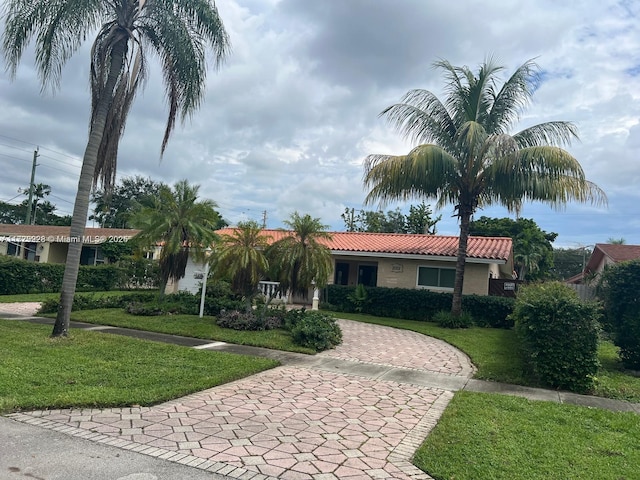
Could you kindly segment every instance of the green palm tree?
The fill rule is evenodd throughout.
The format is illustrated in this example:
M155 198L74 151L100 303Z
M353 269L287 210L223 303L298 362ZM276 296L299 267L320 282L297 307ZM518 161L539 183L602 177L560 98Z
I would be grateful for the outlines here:
M257 290L258 282L263 279L269 270L269 263L265 254L269 244L269 237L262 234L262 228L254 221L239 222L232 234L225 234L220 236L211 259L215 276L221 278L227 278L231 280L233 290L250 301Z
M160 274L160 295L164 294L168 280L176 281L184 277L187 263L190 254L197 260L204 260L207 252L216 238L215 230L219 228L221 221L214 202L210 200L198 200L199 185L190 186L185 179L176 183L172 189L165 185L161 185L158 197L152 201L152 205L142 207L133 215L131 223L142 231L134 239L138 247L149 248L162 244L159 260Z
M195 111L205 96L206 46L212 47L216 66L226 57L229 46L227 34L213 1L207 0L6 0L3 13L6 23L1 45L10 72L14 76L23 53L31 40L35 38L36 64L43 87L59 85L63 66L88 36L98 31L91 50L90 75L92 104L87 145L85 149L73 214L70 235L75 238L82 239L87 218L90 190L99 178L108 191L115 180L118 143L123 133L128 112L138 88L146 79L148 54L155 53L160 61L169 109L169 114L161 149L163 153L178 114L184 119ZM58 314L52 336L67 336L71 309L77 278L82 244L79 240L69 245Z
M318 289L326 285L333 268L331 253L328 248L319 241L325 239L331 239L331 235L326 231L328 226L321 223L319 218L312 218L309 214L301 216L295 211L284 223L292 230L291 234L284 237L271 245L267 253L270 263L273 276L279 279L282 290L301 295L305 298L310 287L315 284Z
M470 219L478 208L498 204L518 213L524 201L541 201L558 208L572 200L602 204L606 203L606 196L596 185L586 180L579 162L560 146L570 144L571 139L577 139L577 129L571 122L555 121L535 125L512 135L508 133L530 100L537 83L537 66L531 61L524 62L500 88L497 76L504 69L490 60L481 65L476 76L468 67L456 67L443 60L435 63L435 67L444 70L446 82L446 99L442 102L428 90L412 90L405 95L402 102L386 108L381 114L406 137L421 144L404 156L371 155L366 158L364 184L370 188L366 202L429 198L436 199L438 209L453 203L455 215L459 218L460 230L451 314L459 315L461 311L463 281Z

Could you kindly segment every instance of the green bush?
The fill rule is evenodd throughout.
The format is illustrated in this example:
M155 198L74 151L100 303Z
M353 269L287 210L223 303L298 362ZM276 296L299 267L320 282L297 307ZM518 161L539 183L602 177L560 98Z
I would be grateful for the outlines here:
M640 370L640 260L619 263L606 269L600 279L598 291L604 303L606 318L605 326L612 334L614 342L620 349L620 358L624 366L629 369Z
M282 316L278 315L260 315L253 311L242 311L235 310L231 311L221 311L215 323L222 328L230 328L236 330L241 330L260 331L281 328L283 324Z
M342 332L334 317L316 311L306 312L302 318L296 319L291 329L292 338L296 344L319 351L327 350L341 343L342 339Z
M435 292L424 289L410 289L375 287L367 287L367 300L362 304L361 313L385 317L424 321L431 321L438 312L450 310L452 302L452 293ZM463 310L473 318L477 325L501 328L512 328L513 322L509 317L513 310L514 298L492 296L466 295L463 298ZM335 311L352 312L356 311L353 300L356 287L351 286L329 285L324 292L323 306Z
M42 293L51 293L60 292L65 264L49 264L32 262L12 257L0 256L0 294L4 295L15 294ZM76 291L106 291L120 288L128 282L124 279L130 278L131 270L117 265L83 266L79 270L76 287Z
M454 329L461 328L468 328L472 326L473 322L473 318L467 312L463 312L459 315L452 315L450 311L442 311L435 314L433 321L443 328L450 328Z
M587 392L593 389L595 377L599 366L597 354L598 344L598 327L599 309L596 303L581 303L575 291L559 282L550 282L522 288L519 292L513 314L517 333L522 343L526 362L535 377L544 384L554 387L580 392Z
M72 311L100 309L107 308L124 308L131 303L140 303L152 301L157 295L157 293L151 292L134 292L130 293L125 293L121 295L100 296L93 294L87 294L75 295L72 307ZM59 298L43 301L39 313L57 313L59 305Z

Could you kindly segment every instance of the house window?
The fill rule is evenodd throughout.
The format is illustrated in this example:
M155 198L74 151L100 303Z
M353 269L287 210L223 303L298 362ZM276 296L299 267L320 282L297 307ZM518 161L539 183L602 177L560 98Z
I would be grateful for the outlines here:
M451 289L454 287L455 275L455 269L445 268L423 267L418 267L418 276L417 283L419 287L426 287Z

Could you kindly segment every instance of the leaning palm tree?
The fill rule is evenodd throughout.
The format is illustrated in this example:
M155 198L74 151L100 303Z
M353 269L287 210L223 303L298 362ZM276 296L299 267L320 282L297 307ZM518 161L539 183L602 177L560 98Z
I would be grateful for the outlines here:
M63 66L87 37L98 31L91 50L90 79L92 103L88 140L83 159L71 225L71 237L81 241L87 219L90 191L99 179L108 191L115 179L118 144L123 133L128 112L138 88L147 79L147 55L154 52L160 60L169 110L161 151L165 149L178 113L184 119L195 111L203 99L207 68L205 58L207 44L213 49L216 67L228 53L228 38L216 8L211 0L6 0L3 13L6 23L1 45L10 73L14 76L23 53L31 39L35 37L36 63L43 88L48 85L58 87ZM52 336L67 336L78 271L82 241L69 243L59 309Z
M257 290L258 282L265 277L269 269L269 263L265 254L269 244L269 237L262 233L262 228L254 221L240 222L231 234L222 234L217 242L211 259L216 277L230 279L234 291L243 296L250 302Z
M174 185L173 190L166 185L162 185L158 196L151 205L142 207L132 216L131 223L142 231L134 239L139 248L153 248L157 245L162 245L159 259L160 275L160 294L163 295L169 280L176 281L184 277L187 264L190 255L197 260L203 260L216 237L215 231L221 224L220 216L215 209L216 203L210 200L198 200L199 185L190 186L185 179Z
M586 180L579 162L561 147L577 137L577 129L571 122L553 121L533 126L514 134L509 134L523 108L528 104L538 80L538 68L532 61L527 61L499 88L497 76L504 69L490 60L481 65L477 76L467 67L457 67L444 60L435 63L435 67L444 70L446 82L446 99L442 102L428 90L410 90L400 103L386 108L381 114L407 138L420 144L404 156L370 155L365 162L364 185L370 188L366 202L427 198L436 199L438 209L452 203L460 224L460 230L451 314L459 315L461 311L463 283L470 219L478 208L495 204L504 206L511 211L519 212L524 201L542 201L559 208L572 200L602 204L606 203L606 196L596 185Z
M330 250L319 241L323 239L331 239L331 235L326 231L328 226L322 224L319 218L312 218L309 214L301 216L295 211L284 223L292 230L290 235L285 236L272 244L267 253L271 266L271 272L280 282L282 290L306 297L309 288L314 284L318 288L324 287L327 283L332 270L332 259ZM293 295L288 296L291 300Z

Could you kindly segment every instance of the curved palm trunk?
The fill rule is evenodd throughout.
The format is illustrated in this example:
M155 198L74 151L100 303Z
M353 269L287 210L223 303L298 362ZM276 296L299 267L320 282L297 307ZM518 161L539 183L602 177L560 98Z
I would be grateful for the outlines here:
M469 233L469 228L471 215L471 211L460 207L460 231L457 256L455 278L452 303L451 314L458 317L462 311L462 296L465 266Z
M98 150L103 138L107 117L115 87L121 72L127 47L126 40L118 43L113 47L109 77L102 97L99 101L96 111L96 116L90 132L85 152L75 200L70 233L70 238L78 240L69 243L58 311L56 320L52 333L52 337L68 336L70 317L79 269L82 246L82 240L88 215L89 201L97 160Z

